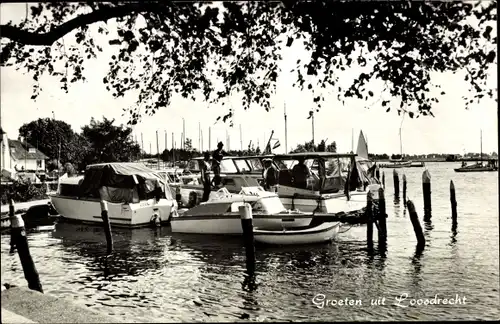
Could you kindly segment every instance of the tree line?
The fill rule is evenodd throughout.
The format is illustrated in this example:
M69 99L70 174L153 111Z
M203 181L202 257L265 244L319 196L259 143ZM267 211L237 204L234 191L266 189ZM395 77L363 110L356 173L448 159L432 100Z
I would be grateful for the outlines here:
M43 118L23 124L19 130L19 139L36 147L43 153L49 157L47 164L47 170L51 171L69 163L76 169L82 170L89 164L108 162L128 162L133 161L139 158L141 154L141 150L138 144L133 141L132 136L132 128L121 125L115 125L115 119L108 119L104 117L102 121L91 118L90 123L82 127L80 132L75 132L70 125L63 121L49 118Z

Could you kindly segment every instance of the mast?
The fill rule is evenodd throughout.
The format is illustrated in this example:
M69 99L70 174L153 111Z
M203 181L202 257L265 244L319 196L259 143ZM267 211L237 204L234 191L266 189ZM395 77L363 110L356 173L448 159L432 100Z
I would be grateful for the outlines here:
M156 136L157 152L157 168L160 169L160 157L159 148L158 133L158 129L156 132Z
M285 130L285 154L288 153L287 148L287 120L286 107L286 103L284 103L284 114Z
M208 142L209 146L208 144L209 151L211 151L211 127L209 127L209 144Z
M242 131L241 124L239 125L240 135L240 147L241 151L243 151L242 136Z
M268 147L269 147L269 154L273 153L271 151L270 143L272 139L273 133L274 135L274 130L272 130L271 135L269 138L269 139L265 148L262 154L266 154L264 153L266 152Z
M351 140L351 153L355 152L353 151L354 141L354 136L353 138L354 131L352 127Z
M174 136L174 132L172 132L172 161L173 159L172 164L173 162L172 166L175 167L175 145Z
M480 158L482 162L482 128L480 131Z
M146 152L145 151L143 141L143 134L141 131L141 149L142 147L141 154L141 158L145 157L143 156L142 151Z

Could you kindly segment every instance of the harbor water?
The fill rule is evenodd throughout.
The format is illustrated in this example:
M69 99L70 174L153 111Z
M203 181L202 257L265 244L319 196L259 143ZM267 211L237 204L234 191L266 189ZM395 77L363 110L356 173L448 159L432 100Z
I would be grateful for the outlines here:
M202 321L336 321L375 320L491 320L500 318L499 303L499 247L498 172L454 173L455 163L426 163L432 178L432 218L430 223L423 223L422 168L399 169L402 198L402 174L406 173L408 198L414 202L422 224L426 241L425 251L416 254L416 240L408 214L401 201L394 201L393 169L384 169L386 186L388 240L386 253L370 255L366 250L366 226L344 226L335 242L320 245L285 247L256 247L256 270L254 276L248 276L245 267L245 252L240 238L175 234L167 227L129 230L113 228L114 252L107 260L104 256L106 248L104 233L100 227L59 223L52 232L28 233L30 247L45 293L70 300L103 313L120 317L129 322ZM9 235L3 234L1 238L1 282L27 287L18 255L9 253ZM458 227L452 232L449 185L451 179L455 184L458 206Z

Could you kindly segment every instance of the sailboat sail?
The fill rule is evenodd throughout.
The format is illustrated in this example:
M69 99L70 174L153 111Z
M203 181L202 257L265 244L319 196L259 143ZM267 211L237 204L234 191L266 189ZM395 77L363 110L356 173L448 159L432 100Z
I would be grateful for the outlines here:
M358 142L357 150L356 153L358 157L364 159L368 160L369 158L368 153L368 149L365 138L362 131L360 131Z

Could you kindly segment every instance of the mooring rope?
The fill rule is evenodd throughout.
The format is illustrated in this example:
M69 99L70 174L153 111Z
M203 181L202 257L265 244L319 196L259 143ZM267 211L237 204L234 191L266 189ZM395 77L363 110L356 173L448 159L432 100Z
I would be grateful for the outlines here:
M341 234L346 232L350 230L355 224L351 224L351 225L347 230L340 232L339 230L338 234Z

